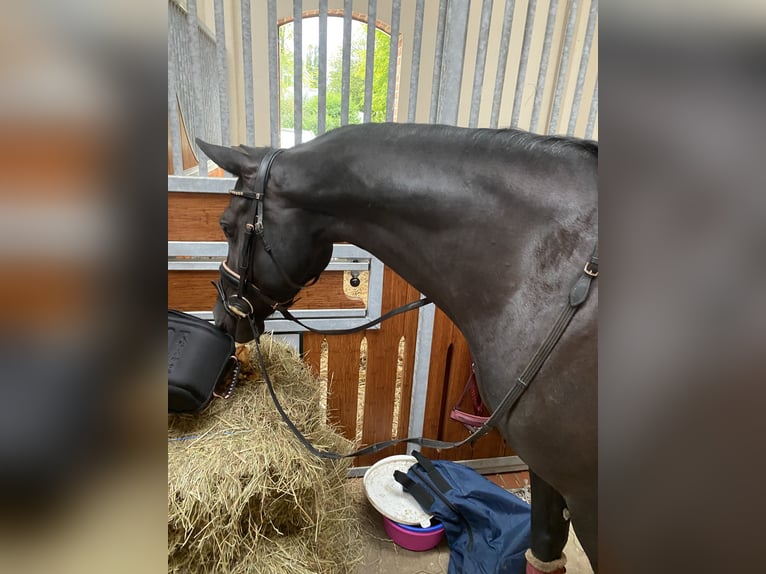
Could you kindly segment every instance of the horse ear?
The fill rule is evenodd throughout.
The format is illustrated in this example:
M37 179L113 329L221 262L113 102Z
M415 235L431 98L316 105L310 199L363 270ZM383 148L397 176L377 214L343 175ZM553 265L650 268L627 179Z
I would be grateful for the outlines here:
M242 150L235 148L216 145L205 142L199 138L195 138L197 143L205 154L224 170L236 175L241 175L242 170L249 162L249 158Z

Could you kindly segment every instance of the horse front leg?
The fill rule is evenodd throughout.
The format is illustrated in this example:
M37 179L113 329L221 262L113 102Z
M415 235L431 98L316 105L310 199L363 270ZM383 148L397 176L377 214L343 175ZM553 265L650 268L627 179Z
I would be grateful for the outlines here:
M526 574L562 574L566 572L566 558L562 551L567 543L570 524L564 498L550 485L530 470L531 486L531 523L530 548L527 552L527 563Z

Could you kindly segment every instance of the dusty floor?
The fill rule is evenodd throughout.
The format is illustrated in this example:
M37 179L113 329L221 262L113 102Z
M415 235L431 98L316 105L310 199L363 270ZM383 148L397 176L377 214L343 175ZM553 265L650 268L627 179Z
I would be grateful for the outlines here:
M357 574L447 574L449 560L449 549L445 539L433 550L422 552L413 552L399 547L389 539L384 529L381 516L365 499L360 480L355 480L353 487L360 498L360 523L363 534L364 547L364 560L357 567ZM570 531L570 537L565 552L568 558L567 574L592 574L592 570L573 532ZM506 474L506 482L514 482L509 481Z

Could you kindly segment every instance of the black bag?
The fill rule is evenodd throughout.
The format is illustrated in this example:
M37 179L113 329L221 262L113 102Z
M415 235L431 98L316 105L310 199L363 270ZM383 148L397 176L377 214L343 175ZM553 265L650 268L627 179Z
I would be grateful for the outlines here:
M168 309L168 412L198 412L207 406L217 385L222 382L232 364L236 364L234 339L227 333L217 328L208 322L191 315ZM232 384L237 380L235 372Z

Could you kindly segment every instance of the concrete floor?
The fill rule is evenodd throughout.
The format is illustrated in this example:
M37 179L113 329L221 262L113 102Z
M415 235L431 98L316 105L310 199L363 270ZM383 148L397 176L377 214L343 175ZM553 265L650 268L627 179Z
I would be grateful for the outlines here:
M399 547L389 539L384 529L381 516L365 499L360 480L358 485L354 485L355 490L358 490L360 515L359 519L364 545L364 559L357 567L357 574L447 574L449 559L449 549L445 539L434 549L423 552L415 552ZM567 574L593 574L588 561L573 532L570 530L570 538L564 552L568 557Z

